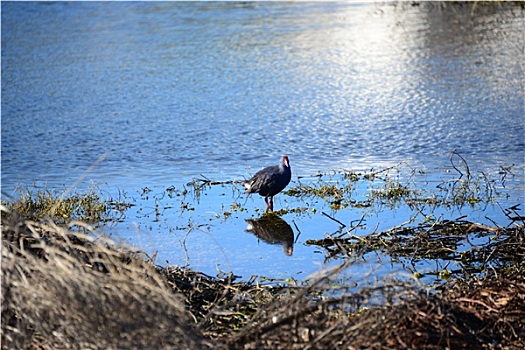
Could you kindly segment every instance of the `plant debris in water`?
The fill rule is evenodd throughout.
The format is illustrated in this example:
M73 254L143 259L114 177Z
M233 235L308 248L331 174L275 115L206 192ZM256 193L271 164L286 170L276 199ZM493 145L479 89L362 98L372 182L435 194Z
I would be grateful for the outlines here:
M343 233L338 236L331 236L327 238L314 240L307 240L305 244L321 246L327 251L326 260L338 256L345 256L355 259L361 259L369 252L378 251L395 259L403 258L413 263L423 259L433 260L456 261L462 265L462 270L457 272L466 272L470 273L487 271L488 265L496 263L504 265L508 262L513 263L525 259L525 238L523 234L523 224L508 228L496 228L461 220L456 220L437 223L425 223L412 227L398 227L382 232L361 236ZM459 250L460 245L464 242L477 238L491 236L486 244L471 244L469 250Z

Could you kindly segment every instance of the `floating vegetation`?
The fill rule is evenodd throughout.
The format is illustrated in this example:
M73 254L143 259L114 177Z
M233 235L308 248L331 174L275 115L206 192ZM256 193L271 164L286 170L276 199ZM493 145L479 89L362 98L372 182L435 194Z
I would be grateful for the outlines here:
M376 200L384 200L388 202L397 202L403 198L407 199L413 196L417 196L418 191L414 189L410 189L408 185L404 185L397 181L389 180L385 183L384 187L376 189L376 188L372 189L370 195L369 199L372 201Z
M317 198L327 203L331 209L336 211L348 208L367 208L382 205L393 208L406 204L410 207L428 204L435 207L451 207L474 206L480 203L491 203L498 194L494 184L496 180L488 178L486 174L480 173L478 178L474 178L466 161L454 150L450 158L452 168L447 179L429 182L436 185L423 187L415 185L416 177L418 182L423 182L424 172L407 166L404 162L397 165L383 169L374 169L364 172L345 171L322 174L317 174L314 181L302 182L304 178L299 178L296 185L283 192L286 195L306 201L311 201ZM513 173L504 168L500 182L504 183L506 175ZM459 164L456 158L460 158ZM367 191L362 190L367 187Z
M300 184L288 190L284 191L284 194L297 197L304 198L308 198L317 197L322 199L328 203L334 209L342 209L348 205L347 201L345 201L345 194L348 194L348 188L345 193L345 189L340 187L336 184L323 183L315 184L310 184L306 185L299 183Z

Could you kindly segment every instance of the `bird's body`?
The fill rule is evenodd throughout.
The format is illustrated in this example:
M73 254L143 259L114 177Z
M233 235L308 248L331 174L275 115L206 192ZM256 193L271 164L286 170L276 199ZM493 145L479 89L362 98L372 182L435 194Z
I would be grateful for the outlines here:
M257 193L264 197L267 205L267 210L273 210L273 197L284 189L289 183L291 179L291 170L288 158L287 156L283 156L279 165L267 167L259 171L250 179L244 182L244 185L246 189L245 193Z

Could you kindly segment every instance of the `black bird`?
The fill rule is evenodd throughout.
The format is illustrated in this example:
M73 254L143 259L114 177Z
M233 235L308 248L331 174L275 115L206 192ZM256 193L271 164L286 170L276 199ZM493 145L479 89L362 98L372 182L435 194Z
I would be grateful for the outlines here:
M260 195L265 197L265 201L267 206L267 210L273 211L273 197L284 189L289 183L291 179L291 170L288 157L283 155L279 165L267 167L257 172L251 179L243 182L246 189L245 193L257 193Z

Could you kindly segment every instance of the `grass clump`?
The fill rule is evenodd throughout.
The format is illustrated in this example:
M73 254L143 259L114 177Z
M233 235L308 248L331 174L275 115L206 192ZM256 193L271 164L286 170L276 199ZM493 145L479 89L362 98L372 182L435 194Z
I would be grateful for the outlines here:
M349 182L343 186L340 186L338 182L333 183L330 181L322 181L320 175L318 183L304 184L301 183L283 192L286 195L301 198L319 198L328 203L332 209L337 210L346 208L350 203L350 198L352 190Z
M299 184L299 185L283 192L287 195L299 197L313 197L313 196L328 200L333 198L342 197L344 193L344 190L335 185L331 185L326 183L324 183L319 186Z
M380 200L384 200L394 202L401 200L401 199L410 197L412 195L416 196L418 192L414 189L410 189L408 185L404 185L399 182L394 181L389 179L383 187L378 189L372 189L371 191L370 200L373 201L377 199Z
M110 206L108 201L103 200L100 191L93 189L84 193L76 193L64 198L62 193L46 189L38 189L35 191L31 191L27 188L20 190L18 198L1 203L11 212L15 212L23 217L33 219L39 219L49 217L61 222L76 220L87 222L99 222L107 220L109 217Z

